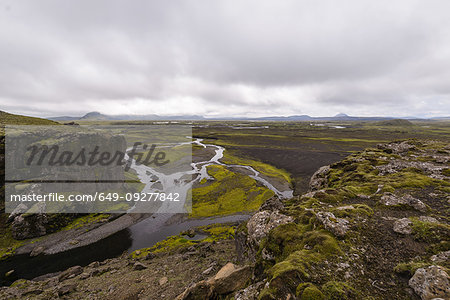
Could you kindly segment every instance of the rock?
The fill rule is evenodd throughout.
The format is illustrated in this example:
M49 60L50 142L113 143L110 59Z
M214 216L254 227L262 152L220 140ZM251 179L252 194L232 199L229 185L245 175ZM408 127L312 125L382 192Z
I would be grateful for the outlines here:
M145 256L145 260L147 260L154 259L156 256L154 253L150 252Z
M81 274L80 277L81 280L84 280L90 277L91 275L92 274L88 273L85 272Z
M327 184L328 180L327 176L330 170L330 166L323 166L317 171L313 174L310 180L309 187L310 191L312 191L322 189L327 187Z
M210 299L213 294L212 288L210 284L205 281L201 281L188 288L181 294L175 299L178 300L187 300L206 299Z
M167 277L164 277L160 278L158 282L160 286L162 286L168 283L168 279Z
M34 257L40 255L45 249L44 247L40 246L36 247L35 247L30 254L30 257Z
M316 217L320 223L322 223L327 230L328 230L338 237L343 237L346 233L349 228L349 221L345 219L340 218L336 218L333 213L329 212L317 212Z
M417 210L422 211L426 211L427 208L425 204L421 201L415 198L410 195L406 195L402 197L399 197L389 192L382 195L381 199L381 203L384 205L388 206L405 205L410 206Z
M385 144L381 144L377 145L378 149L381 149L388 153L403 154L409 151L415 150L416 146L410 144L406 141L402 141L404 142L397 142Z
M101 264L97 261L95 261L91 263L87 266L90 268L98 268L100 265Z
M280 210L284 208L284 205L278 197L274 196L273 196L262 204L259 210L262 211L267 210L271 211Z
M440 222L436 219L432 217L426 216L420 216L419 219L419 221L431 223L438 223Z
M133 268L133 270L142 270L147 269L147 266L139 262L135 262L137 263L134 263Z
M10 278L14 275L15 271L16 270L11 270L7 272L4 274L5 279L6 278Z
M260 281L245 288L235 293L234 298L236 300L256 300L258 299L260 290L264 287L265 281Z
M58 288L58 296L61 296L66 295L70 293L75 291L76 289L76 285L74 284L67 284L69 285L64 285Z
M450 250L448 251L442 252L438 254L431 256L430 260L433 262L446 262L450 260Z
M406 235L407 234L411 234L412 232L412 222L407 218L403 218L394 222L393 230L398 233Z
M61 282L69 278L79 275L83 272L83 268L80 266L74 266L62 272L58 277L58 281Z
M428 300L436 298L440 298L449 299L450 295L450 285L449 276L444 270L444 269L438 266L432 265L432 266L417 269L413 277L409 281L409 286L424 300Z
M250 279L252 275L252 270L250 266L239 267L231 263L229 263L222 267L219 271L215 276L208 281L212 286L215 293L222 295L230 293L238 290L243 288Z
M25 204L21 203L11 212L11 213L8 217L7 221L8 223L12 222L15 218L17 216L24 213L28 210L28 208Z
M212 266L206 269L201 273L204 275L208 275L213 271L214 267Z
M20 240L42 236L46 234L45 224L47 224L47 216L44 214L31 214L27 215L19 215L15 217L13 222L11 226L11 232L14 239Z
M243 288L251 278L252 274L252 268L248 266L241 267L237 266L232 263L228 263L218 271L216 275L205 281L201 281L188 288L180 295L176 298L177 300L198 299L213 299L212 295L224 295L229 294Z
M277 211L269 212L271 211L260 211L251 217L247 224L248 235L247 238L249 241L258 244L260 240L266 236L270 230L281 225L293 222L293 218L280 213Z

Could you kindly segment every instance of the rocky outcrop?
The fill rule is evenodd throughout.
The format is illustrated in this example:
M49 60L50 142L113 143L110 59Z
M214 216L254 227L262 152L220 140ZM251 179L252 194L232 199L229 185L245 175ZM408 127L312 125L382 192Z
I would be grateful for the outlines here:
M417 210L422 211L426 211L427 207L426 206L422 201L415 198L410 195L398 196L388 192L388 193L383 194L381 198L381 202L383 205L390 206L395 206L402 205L409 206Z
M324 225L324 227L338 237L344 237L349 228L349 221L345 219L341 218L336 218L334 214L329 212L317 212L316 217L320 223Z
M310 180L309 187L310 191L312 191L322 189L327 187L327 176L330 170L330 166L323 166L317 171L313 174Z
M46 234L47 232L45 227L48 221L47 215L43 214L31 214L27 215L23 214L24 215L19 215L15 217L11 227L11 232L14 239L20 240L42 236Z
M286 215L278 211L284 208L283 204L277 197L273 197L268 200L261 206L260 211L253 215L247 222L245 231L237 231L235 238L236 250L237 248L238 261L243 262L247 261L254 262L256 253L258 250L260 241L273 229L281 225L293 222L294 218Z
M435 255L431 256L430 260L433 262L438 263L446 262L450 261L450 250L448 251L442 252Z
M72 278L83 273L83 268L80 266L74 266L62 272L58 277L58 281L61 282L70 278Z
M251 217L247 224L247 230L248 234L247 238L250 243L258 244L268 233L271 230L278 226L292 222L293 222L293 218L285 215L276 210L274 211L269 211L265 210L257 213Z
M407 218L401 218L403 219L396 220L394 223L393 229L394 231L395 232L406 235L407 234L411 234L412 232L412 227L411 229L412 222Z
M429 300L437 298L448 299L450 298L450 279L449 275L445 272L443 268L438 266L433 265L426 268L421 268L417 269L413 277L409 281L409 286L420 296L422 300Z
M382 149L383 150L387 153L402 154L409 152L407 151L415 150L416 146L412 144L411 145L408 141L404 141L402 142L397 142L377 145L378 149Z

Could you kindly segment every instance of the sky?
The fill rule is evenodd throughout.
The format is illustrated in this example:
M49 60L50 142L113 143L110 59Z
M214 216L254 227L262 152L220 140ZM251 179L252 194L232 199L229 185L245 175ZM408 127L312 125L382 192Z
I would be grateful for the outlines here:
M238 0L155 1L143 0L112 1L108 0L85 1L53 0L0 0L0 111L45 117L66 115L79 116L91 111L113 114L201 115L209 117L243 117L300 115L331 116L340 113L358 116L430 117L450 115L450 0L424 0L376 0L310 0Z

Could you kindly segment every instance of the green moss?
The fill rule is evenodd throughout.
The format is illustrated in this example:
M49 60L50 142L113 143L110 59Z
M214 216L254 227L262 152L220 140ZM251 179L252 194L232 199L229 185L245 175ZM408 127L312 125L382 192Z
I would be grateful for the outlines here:
M145 257L150 253L172 253L183 248L189 247L199 242L194 240L189 240L185 238L180 235L171 236L162 241L156 243L153 247L140 249L133 252L129 255L133 258L141 258Z
M68 225L61 229L63 230L67 230L79 228L87 225L95 223L102 222L106 220L111 216L107 214L90 214L78 218L76 219Z
M26 241L19 241L14 239L11 234L11 229L7 227L6 232L2 232L0 236L0 261L5 259L14 254L15 250L19 247L26 243Z
M446 168L448 169L444 169L442 172L443 175L449 177L450 177L450 168Z
M218 165L212 165L207 167L208 174L216 179L211 183L207 185L192 189L192 196L193 200L191 217L206 217L220 215L232 214L237 212L257 210L261 204L274 195L273 191L267 188L259 186L256 181L248 176L230 171L226 167Z
M269 274L273 282L280 281L287 285L295 285L300 281L306 281L310 279L309 269L312 263L319 262L320 260L320 255L311 251L307 250L300 250L292 253L284 260L277 263L269 270Z
M146 257L150 253L172 253L199 243L204 242L211 242L228 239L232 239L235 234L235 226L231 225L221 224L213 224L205 226L199 227L194 229L197 233L209 235L205 238L197 240L192 240L188 239L181 233L178 235L171 236L157 243L153 246L149 248L145 248L137 250L131 253L131 258L142 258Z
M258 299L261 300L273 300L277 299L276 294L276 290L272 288L264 288L259 294Z
M360 296L358 292L353 288L349 285L343 282L333 281L329 281L322 286L322 290L326 297L326 299L333 300L339 300L356 299L361 298L358 296Z
M218 224L214 224L206 226L198 228L209 234L211 239L216 240L224 239L233 238L235 234L235 230L234 226L229 226Z
M450 235L450 226L446 224L420 221L418 218L412 217L410 219L412 222L412 232L416 240L432 243L437 243L447 239Z
M248 166L252 167L263 175L269 177L278 179L286 182L291 184L291 175L286 171L265 163L247 158L244 158L231 155L229 151L225 151L222 159L221 160L223 163L232 165L233 164Z
M320 300L325 299L325 297L323 293L318 289L315 287L307 287L302 294L300 299L303 300Z
M269 233L268 237L262 244L258 256L258 260L262 265L266 267L270 280L270 287L273 288L281 284L289 287L295 289L300 282L307 281L310 277L311 266L332 256L337 255L342 253L337 241L334 237L324 230L311 230L311 225L301 225L293 223L289 223L277 227ZM275 264L272 266L265 264L261 257L263 248L276 256Z
M430 265L430 263L422 262L409 262L407 263L401 263L397 264L394 268L394 272L401 274L407 274L411 276L414 275L415 271L420 268L425 267Z
M296 294L300 299L301 300L325 300L325 295L314 285L310 283L305 283L307 284L301 284L297 287Z

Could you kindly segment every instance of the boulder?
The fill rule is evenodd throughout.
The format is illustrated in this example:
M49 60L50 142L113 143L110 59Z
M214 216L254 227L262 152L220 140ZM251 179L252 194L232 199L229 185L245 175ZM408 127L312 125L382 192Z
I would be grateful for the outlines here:
M259 299L259 294L261 290L264 286L265 285L265 281L262 281L255 283L235 293L234 298L236 300L255 300Z
M450 299L450 285L449 276L442 267L432 265L432 266L417 269L413 277L409 281L409 286L420 296L422 300L430 300L436 298Z
M167 277L164 277L160 278L158 282L160 286L162 286L168 283L168 279Z
M337 237L341 237L345 236L346 233L349 228L349 221L345 219L335 217L334 213L328 212L318 212L316 215L317 220L322 224L323 224L326 229L331 232Z
M401 218L403 219L396 220L394 223L393 229L394 231L395 232L406 235L412 233L412 222L407 218Z
M269 211L265 210L257 213L250 218L247 224L247 228L248 234L247 238L249 242L253 242L257 244L261 241L260 240L266 236L270 230L283 224L291 223L294 219L292 217L282 214L278 211Z
M176 298L177 300L200 299L214 299L218 295L226 295L244 288L252 276L252 268L249 266L245 266L241 267L237 266L232 263L228 263L218 271L216 275L207 280L204 280L197 283L188 288Z
M243 288L247 283L250 279L252 275L252 270L250 266L238 267L232 263L228 263L218 271L216 275L208 281L213 288L214 292L220 295L225 295Z
M45 249L43 246L38 246L34 248L30 254L30 257L34 257L39 255L43 253Z
M70 284L68 285L64 285L58 288L58 296L61 296L66 295L76 290L76 285L74 284Z
M431 258L430 258L432 262L446 262L450 261L450 250L448 251L442 252L435 255L431 256Z
M327 187L327 184L328 180L327 176L330 170L330 166L323 166L313 174L310 180L309 187L310 191L312 191L322 189Z
M147 269L147 266L139 262L135 262L137 263L134 263L133 268L133 270L142 270Z
M267 210L271 211L280 210L284 208L284 205L278 197L274 196L273 196L262 204L259 210L262 211Z
M47 216L44 214L23 214L15 217L11 227L11 232L14 239L20 240L38 237L46 234L45 224L47 224Z
M421 201L415 198L410 195L405 195L401 197L400 197L388 192L388 193L383 194L381 198L381 203L384 205L388 206L405 205L410 206L417 210L422 211L426 211L427 208L425 204Z
M58 277L58 281L60 282L73 277L81 274L82 272L83 274L83 268L80 266L74 266L62 272Z
M213 294L211 285L206 281L201 281L188 288L181 294L175 299L178 300L189 300L206 299L210 299Z

